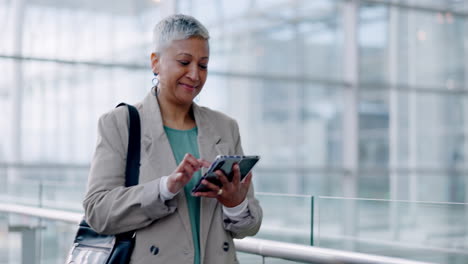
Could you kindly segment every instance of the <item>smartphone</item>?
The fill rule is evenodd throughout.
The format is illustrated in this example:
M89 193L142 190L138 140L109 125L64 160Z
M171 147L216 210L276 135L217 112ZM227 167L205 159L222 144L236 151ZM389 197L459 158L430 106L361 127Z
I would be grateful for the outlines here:
M211 190L208 187L201 183L203 179L205 179L210 182L222 188L222 184L218 177L215 173L215 171L220 170L226 175L228 180L232 182L233 174L233 165L237 163L239 165L241 177L241 180L245 178L248 174L258 162L260 160L260 156L238 156L218 155L207 171L200 179L192 190L192 193L199 192L206 192Z

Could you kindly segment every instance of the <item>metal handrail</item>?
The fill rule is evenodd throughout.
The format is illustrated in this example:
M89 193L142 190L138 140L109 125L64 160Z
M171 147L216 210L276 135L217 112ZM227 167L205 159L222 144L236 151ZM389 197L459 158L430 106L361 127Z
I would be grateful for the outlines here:
M236 249L241 252L258 255L265 257L278 258L294 261L313 263L336 264L369 264L373 263L388 264L434 264L432 263L415 261L374 255L336 250L276 241L254 238L234 239ZM64 222L74 224L78 224L84 216L80 213L75 213L61 210L49 209L6 203L0 203L0 212L19 214L46 219Z

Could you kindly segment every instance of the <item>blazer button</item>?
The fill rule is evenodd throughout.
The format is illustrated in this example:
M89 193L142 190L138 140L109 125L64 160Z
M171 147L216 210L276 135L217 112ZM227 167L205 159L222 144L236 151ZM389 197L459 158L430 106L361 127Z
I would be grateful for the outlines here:
M226 253L229 249L229 243L228 242L224 242L223 245L223 249Z
M159 252L159 248L153 245L150 247L150 251L153 255L157 255Z

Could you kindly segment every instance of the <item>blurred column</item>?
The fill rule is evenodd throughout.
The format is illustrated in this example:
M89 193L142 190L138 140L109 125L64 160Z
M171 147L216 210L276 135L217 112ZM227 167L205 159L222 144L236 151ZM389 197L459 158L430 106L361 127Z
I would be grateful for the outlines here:
M15 164L21 162L22 155L21 153L22 145L21 147L22 116L23 88L22 61L19 59L15 59L12 64L13 66L13 75L11 89L12 100L11 107L11 116L9 120L11 122L11 126L6 125L11 129L9 130L11 140L9 142L7 157L7 162ZM11 31L13 35L11 39L13 48L13 55L20 57L22 56L23 33L23 28L25 8L25 0L16 0L11 3L11 14L10 19ZM6 182L6 187L7 195L13 196L11 189L14 189L13 184L15 179L17 179L17 170L14 166L7 169ZM10 41L7 37L4 41ZM9 255L6 260L10 259ZM8 220L9 223L12 220ZM8 252L7 254L12 254Z
M13 64L14 69L13 73L14 75L13 84L11 88L12 90L13 105L12 114L12 132L11 136L12 138L10 148L11 153L10 158L12 162L19 162L21 159L21 131L22 107L23 87L22 64L22 60L15 60ZM25 8L25 0L17 0L12 2L12 12L11 21L13 36L12 43L13 41L13 54L18 57L22 57L23 32L23 28Z
M464 60L464 83L462 83L462 89L468 90L468 17L464 17L464 27L465 31L463 39ZM461 113L464 117L464 124L465 126L463 130L463 134L465 139L463 148L465 156L468 156L468 108L468 103L466 99L467 95L465 93L465 98L463 106L466 110ZM463 165L462 168L465 186L465 203L468 203L468 176L466 172L467 165ZM468 219L468 207L465 207L466 217L465 219ZM464 6L465 10L468 9L468 2L465 2ZM466 236L466 240L468 241L468 236Z
M398 104L399 106L397 83L398 85L398 54L399 32L400 23L399 22L399 7L393 5L389 7L388 32L388 56L387 60L388 64L390 89L389 90L389 163L390 199L393 200L401 199L399 196L399 185L400 183L397 169L399 164L398 160L399 148L399 139L398 135L399 121L399 117ZM399 217L398 203L394 202L390 202L390 224L392 239L397 240L399 239Z
M11 87L12 100L11 119L11 139L9 147L9 162L14 163L19 163L22 159L21 149L22 150L21 138L22 124L21 126L23 116L22 112L23 94L23 67L21 58L13 61L13 83ZM13 52L14 56L22 57L23 31L25 8L25 0L17 0L12 2L11 26L12 26L13 38L11 39L13 46ZM8 175L7 184L11 182L15 178L16 168L9 168L7 175Z
M293 172L288 180L288 192L295 194L303 194L304 192L303 184L305 175L303 175L304 170L297 169L305 166L304 162L305 160L301 150L304 143L303 131L305 123L301 124L301 110L303 107L303 103L301 99L305 96L300 92L303 91L305 83L304 82L300 82L291 86L295 87L289 91L291 112L290 125L292 129L292 143L296 151L293 152L293 158L290 165L294 168ZM304 66L305 62L303 39L300 32L299 27L299 21L291 25L294 36L294 55L296 58L296 66L295 71L298 76L306 76L307 72ZM300 7L298 1L292 1L291 3L294 7L295 17L299 17L299 9Z
M355 0L343 1L344 54L344 79L349 85L344 92L343 127L344 132L343 157L343 164L346 171L343 178L343 195L346 197L357 197L357 192L358 148L359 137L358 132L359 117L358 112L359 84L358 71L358 52L357 35L359 2ZM348 200L344 205L343 229L345 237L354 237L356 233L356 222L357 212L355 200ZM346 250L353 250L355 246L352 241L346 244Z
M416 169L418 168L418 109L417 105L418 101L418 93L414 90L408 92L408 168L409 170L408 175L409 179L408 188L409 200L414 201L418 200L418 177ZM408 33L407 37L408 53L408 78L407 82L409 87L415 87L417 80L417 66L418 68L417 53L418 46L417 39L418 25L417 16L418 14L411 10L408 12L407 23ZM413 203L410 204L410 219L416 219L416 205Z

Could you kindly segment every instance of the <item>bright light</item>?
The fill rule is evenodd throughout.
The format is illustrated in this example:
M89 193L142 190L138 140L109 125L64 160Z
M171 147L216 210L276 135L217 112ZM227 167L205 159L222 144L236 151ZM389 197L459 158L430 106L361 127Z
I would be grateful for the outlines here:
M418 40L421 41L425 41L427 38L427 33L423 30L418 30L417 35Z
M445 14L445 15L447 22L447 23L452 24L453 22L453 17L452 13L448 12Z
M444 16L443 14L439 12L438 14L437 12L437 20L439 24L443 24L444 22Z

